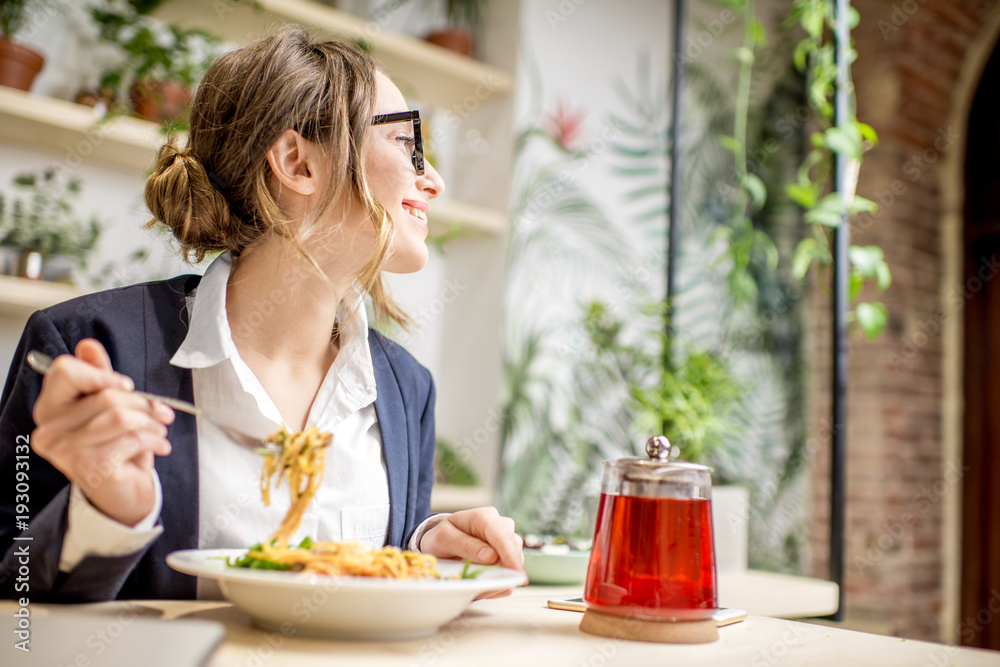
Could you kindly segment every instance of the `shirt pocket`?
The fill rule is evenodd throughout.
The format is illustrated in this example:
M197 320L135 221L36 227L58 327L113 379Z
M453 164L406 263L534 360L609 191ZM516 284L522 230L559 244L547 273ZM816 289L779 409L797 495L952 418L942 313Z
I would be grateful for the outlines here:
M355 508L346 508L341 510L341 530L342 540L346 542L355 541L373 548L378 548L384 546L386 540L390 509L388 504L378 506Z

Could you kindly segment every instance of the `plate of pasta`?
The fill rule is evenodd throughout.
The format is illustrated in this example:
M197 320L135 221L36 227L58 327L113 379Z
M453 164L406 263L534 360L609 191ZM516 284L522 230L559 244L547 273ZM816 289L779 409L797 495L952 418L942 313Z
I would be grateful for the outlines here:
M285 634L296 633L355 639L410 639L428 636L459 615L479 594L516 587L527 581L524 572L492 566L471 568L469 563L438 560L432 556L388 546L376 550L356 543L316 542L308 538L296 545L289 543L321 481L325 465L325 454L332 437L314 429L293 433L283 429L267 438L279 447L265 455L260 487L264 504L270 503L270 489L287 479L291 497L290 510L272 537L246 549L194 549L173 552L166 557L167 565L181 573L216 580L224 596L252 617L256 625Z
M248 557L248 549L205 549L178 551L168 555L167 564L183 573L216 580L226 598L252 617L256 625L285 634L294 633L353 639L412 639L430 635L461 614L475 597L487 591L509 589L524 583L525 575L518 571L496 567L473 567L477 576L469 578L469 565L462 562L438 560L432 564L434 575L417 568L404 577L335 574L230 565ZM346 550L355 556L366 548L349 543ZM421 560L434 558L417 554ZM384 566L376 562L376 569Z

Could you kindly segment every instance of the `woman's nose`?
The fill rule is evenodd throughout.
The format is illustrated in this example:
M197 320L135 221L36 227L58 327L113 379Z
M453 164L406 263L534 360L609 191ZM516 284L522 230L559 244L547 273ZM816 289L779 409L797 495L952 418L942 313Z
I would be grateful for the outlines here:
M429 161L425 160L424 165L424 174L417 177L417 186L420 190L429 194L431 199L440 196L445 190L445 183L440 175Z

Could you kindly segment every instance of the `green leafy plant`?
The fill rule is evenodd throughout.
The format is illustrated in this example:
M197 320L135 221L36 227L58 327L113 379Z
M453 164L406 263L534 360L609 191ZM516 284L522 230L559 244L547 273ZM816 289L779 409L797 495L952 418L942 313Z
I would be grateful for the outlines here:
M835 123L832 100L836 86L835 42L833 35L836 8L833 0L796 0L788 17L797 21L806 35L797 45L793 56L795 67L806 76L806 98L818 128L810 137L812 147L798 169L795 182L786 186L787 195L805 210L804 220L811 224L812 234L800 242L794 253L794 273L803 278L814 263L826 265L831 263L831 233L846 218L859 213L875 213L878 207L875 202L854 194L863 153L879 141L873 127L856 120L853 92L850 97L847 116ZM877 338L885 328L888 319L887 308L879 301L859 301L866 285L873 285L881 293L891 284L891 273L880 246L852 246L849 251L851 317L870 341ZM849 161L848 179L843 192L828 192L834 157L838 154ZM857 11L850 7L850 27L855 28L859 20ZM846 55L849 63L858 57L852 46Z
M84 265L100 236L101 224L97 217L84 218L79 216L74 208L82 190L79 179L62 177L54 168L38 172L28 172L16 175L12 180L12 193L0 195L0 246L15 248L24 251L38 252L46 256L59 255L72 257Z
M728 237L727 244L732 262L728 277L730 294L738 301L749 301L757 296L756 284L747 269L755 257L762 258L771 269L777 266L778 260L777 250L769 236L755 227L751 214L762 210L767 200L767 187L760 177L748 169L747 150L747 135L750 110L751 81L758 48L768 44L763 25L755 17L755 0L725 0L725 4L738 11L742 11L745 17L742 44L735 52L738 70L732 135L724 135L719 138L720 144L732 152L735 190L731 202L732 211L727 225L719 227L719 233Z
M604 303L592 302L587 309L584 326L598 355L610 359L628 385L631 401L625 406L633 416L636 432L642 434L665 434L679 447L681 459L713 465L716 461L715 450L727 446L727 437L734 432L733 409L743 389L720 354L688 345L674 352L671 365L665 368L661 364L661 354L649 354L648 345L638 343L630 344L621 340L624 323L612 317ZM656 333L661 347L675 344L661 328ZM661 318L665 316L665 307L660 304L651 309L658 310Z
M37 0L0 0L0 36L9 39L17 35L23 26L27 16L27 9L33 4L37 4Z
M444 4L446 17L451 24L458 27L462 27L467 29L475 35L479 35L483 24L483 0L445 0Z
M436 444L436 478L436 482L458 486L474 486L478 484L479 480L473 469L466 464L448 441L438 437Z
M123 56L121 64L103 73L98 85L102 90L113 91L115 98L121 100L129 98L131 88L135 85L151 85L159 82L174 81L190 89L195 86L224 48L221 40L208 31L200 29L184 29L175 25L169 25L142 13L147 7L117 0L109 0L104 4L91 8L91 15L98 26L101 39L119 48Z

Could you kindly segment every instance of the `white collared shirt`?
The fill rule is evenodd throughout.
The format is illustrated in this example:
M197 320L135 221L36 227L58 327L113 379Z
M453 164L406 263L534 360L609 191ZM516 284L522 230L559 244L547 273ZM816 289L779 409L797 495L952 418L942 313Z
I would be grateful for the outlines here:
M333 434L322 485L307 510L294 540L309 536L317 540L356 541L378 548L385 543L389 517L388 483L375 409L376 386L368 339L367 317L359 293L355 299L345 299L337 315L341 325L341 349L318 391L306 423ZM195 403L228 424L263 437L278 430L283 422L273 401L239 354L232 339L225 308L226 288L233 262L227 252L214 260L189 300L190 326L186 337L170 364L192 369ZM291 505L286 484L271 492L271 506L263 506L259 483L262 464L261 456L232 442L203 420L198 418L199 494L199 548L231 547L244 548L271 537ZM161 503L158 479L155 511L134 529L117 524L95 510L77 488L71 492L69 522L59 569L69 572L86 554L116 555L134 552L162 531L154 525ZM92 525L104 525L100 547L91 538ZM425 521L410 540L413 549L430 523ZM118 528L117 540L108 535L111 527ZM212 594L199 584L199 597Z

